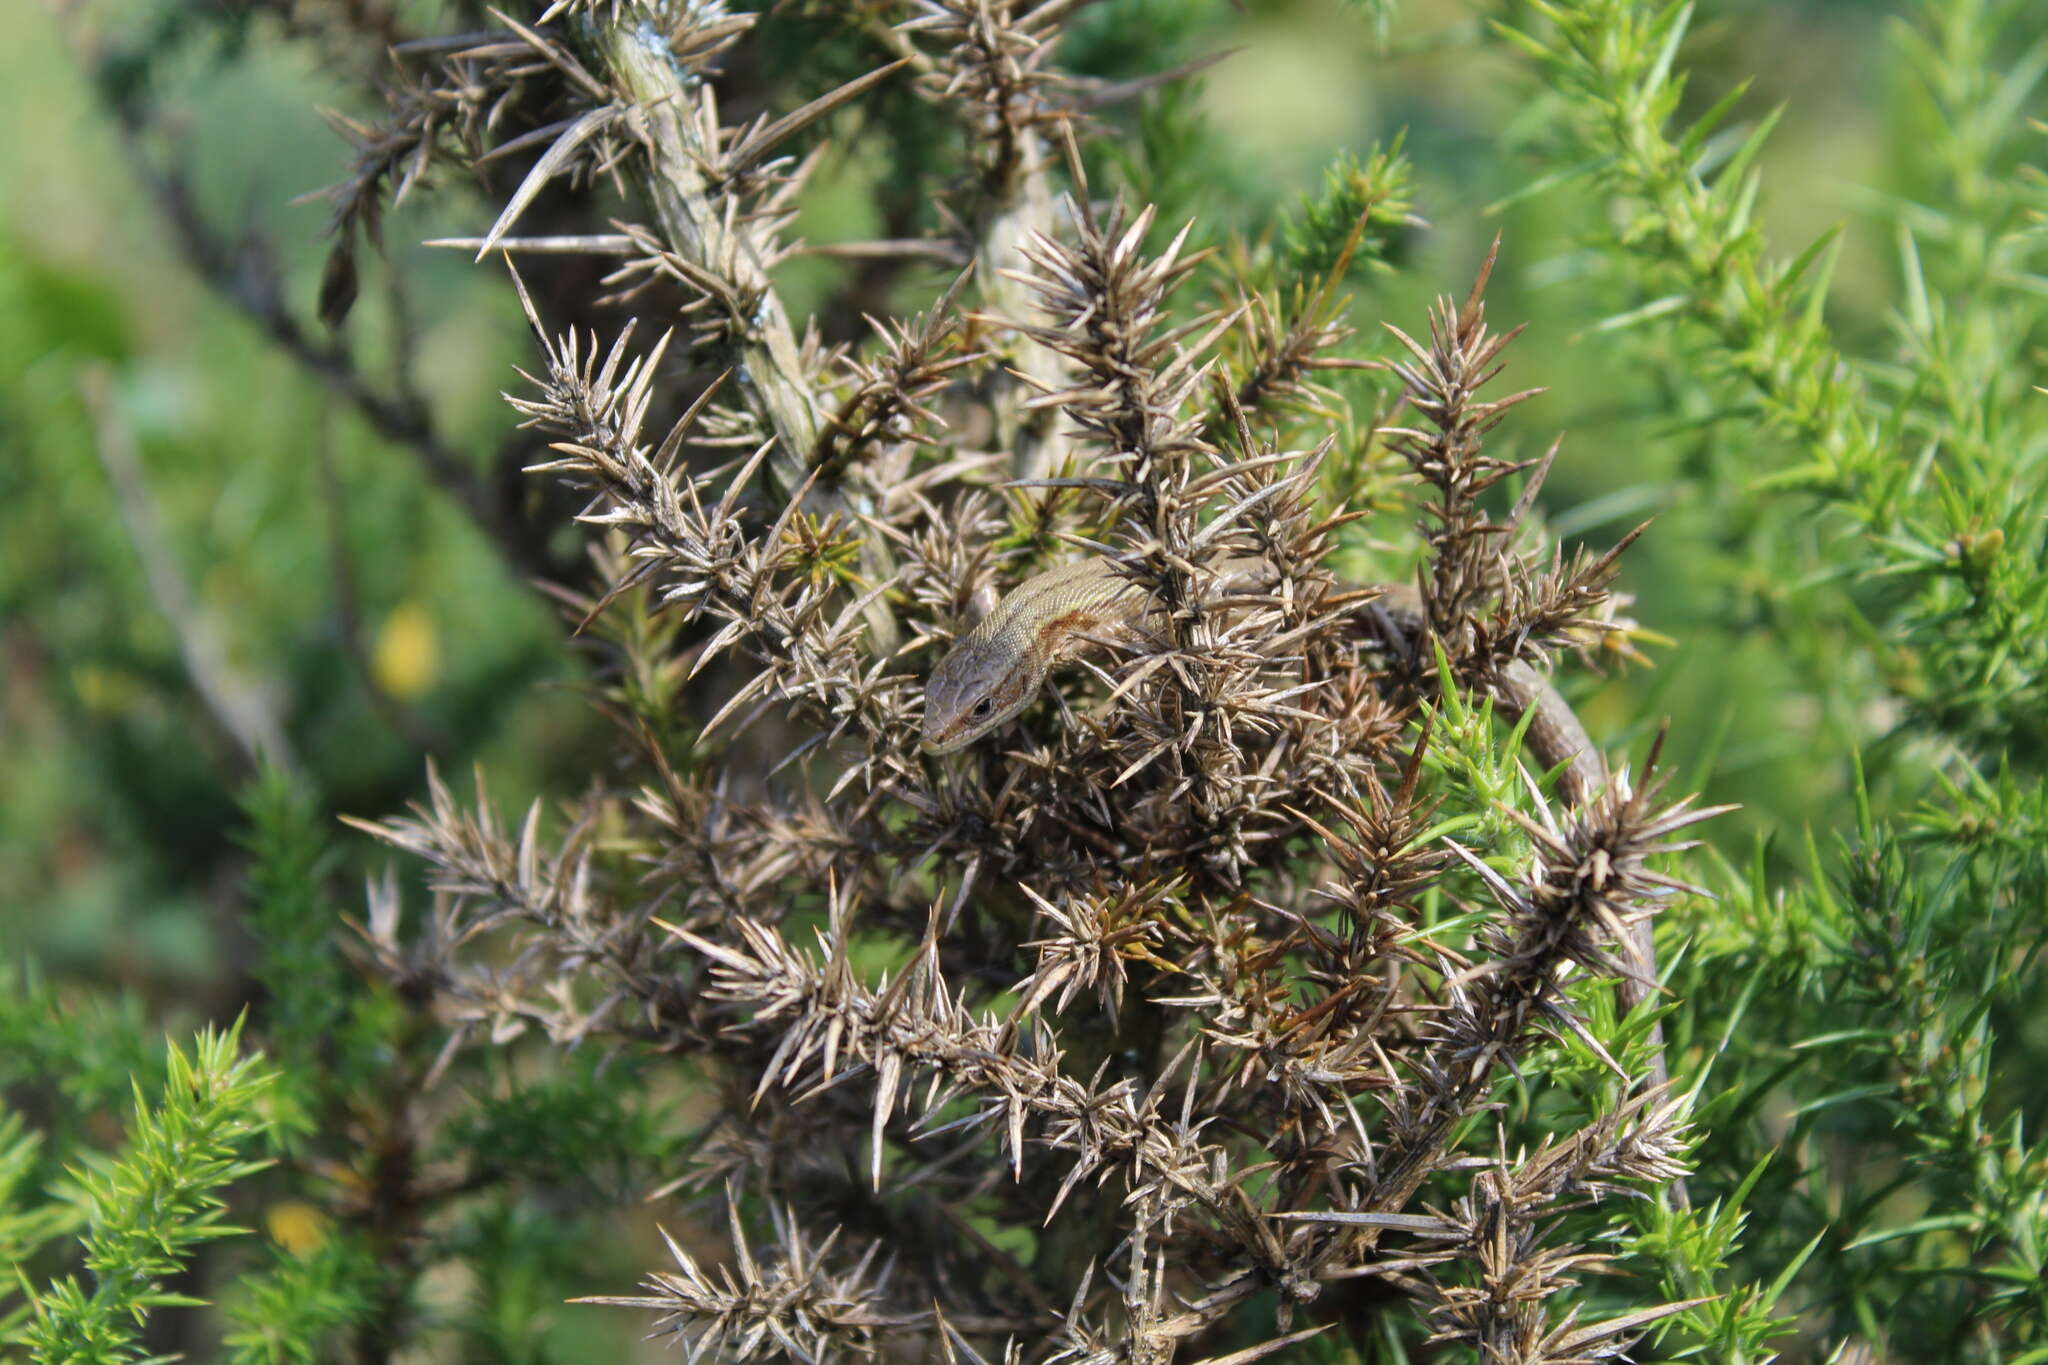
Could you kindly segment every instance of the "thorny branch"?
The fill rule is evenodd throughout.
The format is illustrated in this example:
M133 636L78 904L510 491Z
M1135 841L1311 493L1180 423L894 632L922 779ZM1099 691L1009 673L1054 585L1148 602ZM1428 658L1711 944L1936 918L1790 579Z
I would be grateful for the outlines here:
M1611 1358L1682 1304L1587 1316L1588 1208L1665 1188L1685 1170L1686 1107L1587 1012L1587 995L1636 971L1626 938L1691 885L1661 868L1714 811L1662 799L1655 760L1546 800L1531 783L1502 818L1437 773L1441 708L1447 689L1493 696L1508 675L1622 633L1607 592L1618 558L1534 545L1527 517L1547 465L1489 455L1491 432L1526 393L1487 397L1515 337L1488 329L1480 276L1387 366L1412 424L1348 449L1332 370L1356 367L1335 275L1205 312L1184 297L1207 261L1152 209L1091 192L1054 56L1068 4L925 0L879 43L889 59L790 113L724 122L720 67L754 23L715 4L558 0L439 50L486 85L550 111L522 145L543 151L478 244L511 255L602 254L623 296L665 280L687 299L661 337L566 325L518 281L540 356L508 402L548 447L528 468L582 497L605 581L568 601L617 662L596 689L622 743L553 836L538 804L514 830L434 777L426 807L367 828L432 868L433 907L414 924L382 893L365 929L382 971L434 987L455 1052L536 1035L692 1052L724 1101L714 1135L667 1189L725 1187L734 1258L716 1269L683 1245L630 1296L693 1354L1159 1362L1219 1348L1225 1326L1264 1343L1222 1359L1255 1360L1358 1314L1406 1312L1434 1339L1529 1364ZM970 132L937 256L976 260L916 317L874 317L865 348L816 344L780 302L772 272L809 167L778 150L794 132L853 111L902 66ZM918 751L922 676L996 593L1075 553L1105 557L1156 609L1000 733L955 760ZM1423 497L1419 625L1393 628L1380 592L1342 583L1331 563L1357 510L1331 495L1391 450ZM529 240L514 231L546 182L614 175L639 186L654 221ZM365 137L359 180L413 184L423 151L489 132L491 99L459 106L415 90L410 134ZM1562 1047L1585 1049L1614 1079L1588 1119L1557 1133L1507 1123L1501 1088L1540 1082ZM944 1209L948 1257L903 1245L911 1209ZM822 1185L886 1214L828 1227L808 1213ZM1443 837L1447 810L1504 833L1483 846ZM864 1159L835 1172L815 1156L865 1127ZM1068 147L1066 199L1051 195L1053 137ZM1505 519L1488 505L1514 475L1525 483Z

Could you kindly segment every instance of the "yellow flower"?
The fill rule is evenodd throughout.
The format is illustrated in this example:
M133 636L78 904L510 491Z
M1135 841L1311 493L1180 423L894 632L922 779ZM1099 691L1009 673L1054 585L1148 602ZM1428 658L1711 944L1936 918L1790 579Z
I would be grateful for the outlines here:
M408 600L395 607L386 619L378 635L372 658L372 673L378 685L394 698L409 700L420 696L433 686L438 676L438 635L431 617L425 608L416 602Z

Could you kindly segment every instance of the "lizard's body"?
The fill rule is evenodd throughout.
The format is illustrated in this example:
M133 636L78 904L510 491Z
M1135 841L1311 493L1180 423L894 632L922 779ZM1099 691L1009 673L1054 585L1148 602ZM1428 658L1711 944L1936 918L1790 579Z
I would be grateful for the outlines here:
M1138 630L1156 607L1150 595L1105 559L1092 558L1055 567L1024 581L987 612L934 669L926 688L923 733L926 751L941 754L957 751L998 728L1027 708L1057 665L1118 634ZM1608 782L1604 760L1568 703L1535 668L1516 660L1502 668L1492 696L1511 725L1529 715L1525 743L1541 765L1559 769L1561 793L1574 807L1590 801ZM1422 633L1425 619L1414 588L1389 585L1367 606L1412 643ZM1634 1009L1649 995L1657 968L1648 923L1642 921L1631 932L1636 974L1620 978L1623 1008ZM1256 577L1256 561L1228 561L1219 570L1225 576ZM1660 1029L1652 1034L1655 1054L1653 1084L1666 1078Z
M923 727L924 748L938 754L954 752L1006 723L1030 704L1054 665L1078 655L1094 640L1133 627L1149 609L1150 597L1135 584L1117 574L1108 560L1087 559L1054 567L1023 581L985 614L936 667L927 683Z

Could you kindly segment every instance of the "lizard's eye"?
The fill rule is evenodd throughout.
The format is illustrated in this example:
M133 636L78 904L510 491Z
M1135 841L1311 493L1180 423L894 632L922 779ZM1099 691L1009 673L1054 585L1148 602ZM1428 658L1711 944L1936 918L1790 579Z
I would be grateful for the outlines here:
M993 711L993 701L991 697L984 696L973 707L971 713L972 717L977 720L986 718Z

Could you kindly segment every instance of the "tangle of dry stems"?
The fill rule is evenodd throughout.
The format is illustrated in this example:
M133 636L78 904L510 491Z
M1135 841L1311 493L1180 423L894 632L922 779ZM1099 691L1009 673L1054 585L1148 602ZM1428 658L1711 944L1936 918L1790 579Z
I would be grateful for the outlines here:
M692 1356L1164 1362L1251 1331L1265 1344L1214 1358L1247 1361L1339 1324L1409 1310L1432 1338L1530 1364L1612 1358L1679 1304L1587 1319L1578 1286L1604 1259L1572 1240L1577 1210L1658 1190L1684 1172L1686 1109L1588 1023L1583 983L1629 974L1626 935L1691 886L1659 868L1713 812L1664 798L1655 758L1570 801L1530 791L1516 846L1468 847L1437 832L1444 805L1469 800L1433 775L1428 717L1448 686L1485 696L1506 670L1607 638L1616 559L1531 544L1528 515L1549 464L1489 455L1488 435L1530 393L1484 398L1514 338L1486 326L1486 271L1389 365L1412 425L1377 434L1422 489L1424 627L1403 634L1330 567L1353 512L1329 494L1359 469L1322 375L1353 364L1332 279L1216 312L1181 298L1206 261L1182 230L1154 251L1154 209L1098 200L1071 155L1065 202L1046 194L1046 146L1073 143L1053 57L1068 5L928 0L886 37L887 64L786 116L722 124L717 80L749 23L717 5L565 0L438 58L474 88L460 99L403 84L390 130L355 129L363 158L337 196L337 228L374 232L377 187L415 185L426 150L479 137L513 95L547 101L546 147L479 246L525 257L519 291L540 355L511 406L549 445L530 473L574 489L610 577L577 617L660 623L615 633L618 675L669 678L664 711L613 690L622 751L550 840L538 806L513 831L439 782L417 813L364 826L432 868L434 907L413 925L384 891L364 928L376 962L440 1002L453 1050L540 1032L562 1045L598 1038L695 1054L725 1103L682 1186L725 1191L735 1254L716 1271L683 1246L624 1303L651 1310ZM973 134L949 221L975 265L913 319L878 318L859 353L797 334L771 275L811 159L779 158L784 139L859 101L902 65ZM955 760L918 751L921 677L987 595L1071 554L1105 555L1161 604L1156 631L1059 684L1011 730ZM684 291L694 398L676 397L673 338L556 329L522 278L566 245L513 234L549 179L609 174L635 186L652 219L582 240L616 257L615 290L662 279ZM1480 1149L1502 1088L1556 1047L1584 1048L1615 1074L1606 1106L1579 1129ZM875 1227L810 1225L822 1188L875 1209ZM1217 569L1250 557L1271 570L1256 592ZM865 1160L837 1166L818 1155L865 1131ZM1515 474L1524 488L1505 520L1485 500ZM1025 1229L1030 1251L996 1246L986 1227ZM750 1243L746 1209L767 1209L769 1245Z

